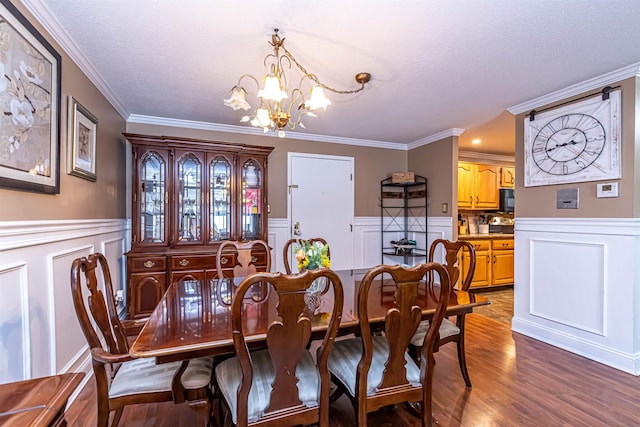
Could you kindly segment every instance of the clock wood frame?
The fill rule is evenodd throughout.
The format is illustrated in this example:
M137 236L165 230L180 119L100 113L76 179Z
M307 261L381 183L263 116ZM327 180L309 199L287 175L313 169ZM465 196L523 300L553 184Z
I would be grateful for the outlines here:
M600 97L593 98L573 103L537 114L534 120L526 116L524 123L524 187L618 179L621 178L621 114L620 91L609 92L609 99L604 100Z

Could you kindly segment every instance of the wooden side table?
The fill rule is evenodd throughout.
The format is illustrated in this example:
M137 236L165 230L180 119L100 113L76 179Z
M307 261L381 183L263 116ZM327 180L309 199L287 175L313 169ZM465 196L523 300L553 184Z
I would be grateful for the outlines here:
M85 374L81 373L68 373L47 377L37 378L23 381L4 384L0 384L0 426L6 427L67 426L64 415L68 399L78 386Z

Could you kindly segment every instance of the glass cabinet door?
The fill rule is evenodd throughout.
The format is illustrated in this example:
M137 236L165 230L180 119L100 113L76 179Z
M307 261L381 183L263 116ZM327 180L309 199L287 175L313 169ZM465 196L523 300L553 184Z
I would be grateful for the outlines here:
M223 156L216 156L209 164L209 242L225 240L229 240L231 231L231 166L229 161Z
M140 218L139 242L145 244L164 243L166 230L165 226L166 216L166 208L168 200L168 191L166 187L166 162L162 155L154 151L150 151L143 154L140 163L140 173L137 211L139 212Z
M203 194L202 187L202 162L194 153L186 153L179 157L177 164L178 192L177 217L178 224L177 231L177 243L198 242L202 241L202 198Z
M242 194L241 213L241 241L260 239L262 234L262 223L261 216L263 207L262 204L262 191L263 175L261 165L253 159L249 159L242 164L241 175Z

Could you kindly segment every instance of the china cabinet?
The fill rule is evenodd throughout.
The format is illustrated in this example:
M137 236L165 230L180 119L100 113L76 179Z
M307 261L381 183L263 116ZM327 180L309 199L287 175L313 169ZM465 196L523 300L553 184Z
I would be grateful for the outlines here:
M127 254L127 313L130 318L143 317L153 310L171 281L187 278L216 277L215 259L218 245L225 240L267 240L267 159L274 147L268 147L171 137L130 134L124 135L132 145L133 163L132 198L132 236L131 249ZM229 253L222 259L234 266L233 254Z

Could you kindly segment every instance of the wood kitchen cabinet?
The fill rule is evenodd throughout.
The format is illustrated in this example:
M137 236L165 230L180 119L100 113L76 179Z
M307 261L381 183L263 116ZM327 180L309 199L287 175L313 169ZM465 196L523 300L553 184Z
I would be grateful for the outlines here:
M500 188L515 188L515 171L514 167L502 166L500 169L501 173L500 174Z
M498 166L480 164L464 162L458 162L458 209L499 209L499 186L500 172Z
M491 282L492 286L508 284L512 284L514 281L514 239L491 239L491 254L492 262L491 275L492 279Z
M186 279L216 278L215 258L218 246L224 240L267 240L267 159L273 148L202 140L131 134L124 134L133 147L132 207L132 236L131 249L127 254L127 314L129 318L143 317L151 313L171 281Z
M514 240L511 238L489 238L485 239L470 239L467 241L474 246L476 253L476 268L473 280L471 284L471 288L478 288L513 284L514 280ZM463 251L460 261L462 280L464 280L464 275L468 268L469 258L468 251Z

